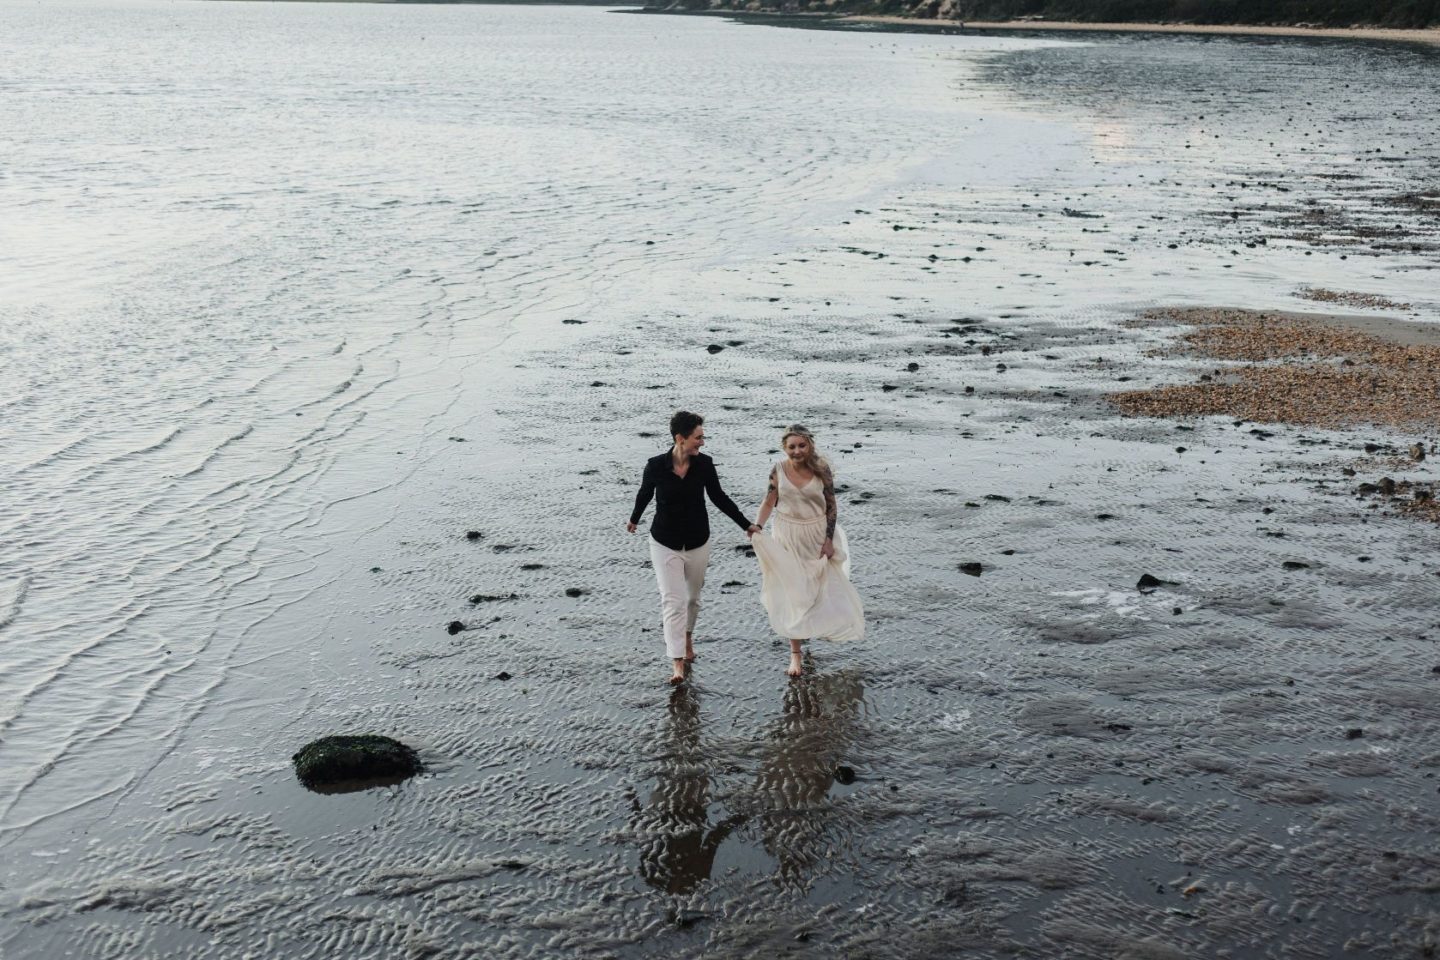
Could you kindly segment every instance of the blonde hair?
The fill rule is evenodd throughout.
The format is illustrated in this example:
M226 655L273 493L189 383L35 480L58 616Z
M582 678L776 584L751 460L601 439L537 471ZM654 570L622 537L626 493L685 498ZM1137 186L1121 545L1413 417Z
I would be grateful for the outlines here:
M809 447L809 453L803 465L812 473L827 480L832 477L831 469L827 460L819 454L814 436L807 427L801 424L792 424L783 431L781 439L781 447L783 452L786 443L791 437L798 436L807 440Z

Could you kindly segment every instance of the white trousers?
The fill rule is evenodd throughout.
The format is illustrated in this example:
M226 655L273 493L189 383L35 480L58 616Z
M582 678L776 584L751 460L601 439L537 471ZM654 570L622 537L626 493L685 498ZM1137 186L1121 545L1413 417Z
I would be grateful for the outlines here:
M679 551L669 548L650 538L650 550L661 598L662 621L667 654L672 660L685 657L685 633L693 631L700 607L700 593L703 586L710 553L710 543L689 550Z

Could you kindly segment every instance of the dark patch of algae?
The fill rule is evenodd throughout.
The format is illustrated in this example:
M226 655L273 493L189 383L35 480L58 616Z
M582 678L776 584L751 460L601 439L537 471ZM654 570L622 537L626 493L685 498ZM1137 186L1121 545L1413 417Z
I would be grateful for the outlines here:
M398 783L423 771L423 765L412 748L389 737L371 734L327 736L312 742L293 755L292 759L298 778L310 790L323 793L342 793Z

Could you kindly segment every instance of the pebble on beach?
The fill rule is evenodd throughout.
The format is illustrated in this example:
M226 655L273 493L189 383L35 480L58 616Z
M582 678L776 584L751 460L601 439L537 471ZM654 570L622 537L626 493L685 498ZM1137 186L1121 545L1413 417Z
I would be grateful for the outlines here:
M1222 377L1203 382L1113 393L1108 399L1123 413L1135 416L1170 417L1229 416L1249 421L1337 427L1371 424L1399 427L1440 424L1440 391L1436 390L1435 370L1440 369L1440 345L1398 342L1329 322L1326 317L1229 309L1171 309L1146 312L1141 321L1191 327L1167 353L1242 362Z

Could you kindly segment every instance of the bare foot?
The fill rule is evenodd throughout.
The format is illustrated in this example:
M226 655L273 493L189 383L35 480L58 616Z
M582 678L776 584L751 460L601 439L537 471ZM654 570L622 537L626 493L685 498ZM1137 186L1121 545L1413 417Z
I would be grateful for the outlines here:
M803 673L801 653L792 653L787 671L787 675L793 678L800 677Z
M673 686L682 683L686 678L685 661L681 659L673 659L673 672L669 681Z

